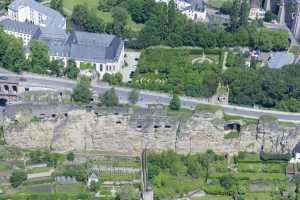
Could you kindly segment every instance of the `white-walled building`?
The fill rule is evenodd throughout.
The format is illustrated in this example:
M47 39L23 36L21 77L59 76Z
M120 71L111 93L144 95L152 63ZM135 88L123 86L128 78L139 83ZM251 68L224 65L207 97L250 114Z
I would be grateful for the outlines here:
M290 161L290 163L300 163L300 143L297 143L293 149L292 152L293 157Z
M66 65L68 60L71 59L75 60L77 67L80 68L82 64L89 63L92 69L97 71L101 79L105 73L115 74L120 71L124 63L124 43L122 39L114 35L83 32L75 31L68 33L65 31L66 27L66 19L58 12L33 0L16 0L8 6L8 15L9 19L4 20L0 22L0 26L2 26L7 33L22 39L26 50L29 51L28 45L33 38L37 39L43 42L48 46L50 59L62 59Z
M102 78L105 73L109 73L112 74L120 71L124 63L124 42L118 37L114 35L92 33L75 31L63 38L43 37L43 34L40 38L40 40L45 42L48 46L51 59L62 59L66 65L68 59L74 59L78 68L80 68L82 64L86 63L90 63L92 67L98 72L100 78Z
M174 0L177 10L184 14L190 19L194 20L195 21L205 21L207 18L207 13L204 2L203 0ZM169 0L156 0L156 2L162 2L167 4L171 1Z
M66 28L66 19L57 11L50 8L39 3L34 0L14 0L8 7L8 15L10 19L21 22L27 22L46 28L51 29L49 28L56 29L61 29L65 30Z
M32 24L22 23L17 21L9 20L11 19L6 19L2 21L0 21L0 26L2 26L3 27L5 32L18 38L22 39L24 47L25 45L26 47L33 38L38 38L41 33L40 27Z

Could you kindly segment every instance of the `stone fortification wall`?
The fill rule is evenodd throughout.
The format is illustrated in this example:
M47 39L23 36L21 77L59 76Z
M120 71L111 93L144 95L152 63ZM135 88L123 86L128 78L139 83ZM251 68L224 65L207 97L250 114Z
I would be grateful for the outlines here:
M200 152L211 149L219 153L236 153L244 150L258 152L262 147L265 151L283 153L290 152L291 148L300 140L299 127L295 125L281 125L277 122L261 122L242 126L241 131L241 137L233 139L223 139L226 132L224 129L224 120L217 115L205 112L195 112L192 117L188 118L169 116L161 110L151 109L139 109L117 108L112 109L100 108L93 108L85 109L72 107L64 107L60 113L57 109L53 109L51 115L51 107L47 106L48 113L45 118L45 110L40 107L36 110L32 107L31 112L15 109L9 109L10 113L4 116L4 132L6 143L13 146L24 147L45 148L60 151L68 151L72 150L81 151L90 151L95 150L109 152L117 152L136 155L140 153L144 147L158 151L171 149L183 154ZM36 117L40 117L38 121Z

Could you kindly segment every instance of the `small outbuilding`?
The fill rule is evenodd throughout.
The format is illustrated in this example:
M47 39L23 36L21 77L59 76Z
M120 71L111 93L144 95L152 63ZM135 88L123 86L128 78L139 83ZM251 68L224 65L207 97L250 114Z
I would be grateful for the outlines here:
M99 183L99 174L98 170L94 169L91 169L88 174L87 181L87 185L90 186L93 181L97 183L98 181Z

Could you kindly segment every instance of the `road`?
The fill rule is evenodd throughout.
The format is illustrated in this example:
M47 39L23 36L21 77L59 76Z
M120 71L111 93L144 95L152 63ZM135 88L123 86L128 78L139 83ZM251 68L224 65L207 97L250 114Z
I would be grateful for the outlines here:
M38 87L54 89L59 90L71 90L75 87L76 83L75 81L38 75L32 74L25 74L21 75L11 74L0 72L0 76L6 76L10 78L16 79L22 77L27 78L23 85L32 87L34 86ZM227 114L245 117L250 118L257 118L263 115L272 115L277 117L281 121L300 123L300 113L294 113L274 111L258 109L229 105L221 105L223 108L225 113ZM168 105L171 98L170 94L149 91L141 90L139 96L140 98L137 104L141 106L146 106L150 104L157 104ZM181 99L182 107L194 109L198 104L210 104L206 101L194 98L182 96ZM121 102L127 102L128 97L131 90L130 88L115 87L116 92ZM92 83L92 90L96 93L102 93L111 88L107 84Z

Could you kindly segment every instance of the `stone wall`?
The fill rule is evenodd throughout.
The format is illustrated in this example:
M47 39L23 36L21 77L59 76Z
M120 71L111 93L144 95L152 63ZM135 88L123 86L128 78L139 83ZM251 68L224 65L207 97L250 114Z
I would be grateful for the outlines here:
M224 120L219 118L217 115L204 112L195 112L191 118L173 117L169 116L160 110L150 109L108 109L98 108L82 109L73 107L68 112L56 113L39 121L25 120L30 115L19 112L11 113L7 116L5 116L4 133L7 144L20 147L46 148L58 151L68 151L72 150L81 151L90 151L95 150L109 152L116 152L135 155L140 154L143 148L153 149L158 151L171 149L183 154L201 152L211 149L219 153L235 153L246 150L258 152L263 147L264 151L285 153L290 151L295 144L300 140L299 127L295 125L279 125L278 122L261 122L257 124L243 125L241 131L241 137L234 139L225 140ZM39 114L35 111L35 117Z

